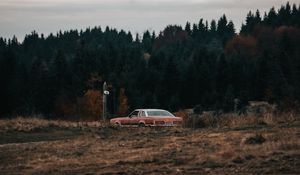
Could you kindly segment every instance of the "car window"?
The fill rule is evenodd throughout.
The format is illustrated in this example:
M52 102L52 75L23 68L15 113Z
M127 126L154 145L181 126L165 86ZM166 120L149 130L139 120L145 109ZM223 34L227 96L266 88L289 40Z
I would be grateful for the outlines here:
M141 117L145 117L146 116L145 111L141 111L140 115Z
M148 116L169 116L174 117L174 115L167 111L147 111Z
M128 116L131 117L137 117L139 112L140 111L134 111Z

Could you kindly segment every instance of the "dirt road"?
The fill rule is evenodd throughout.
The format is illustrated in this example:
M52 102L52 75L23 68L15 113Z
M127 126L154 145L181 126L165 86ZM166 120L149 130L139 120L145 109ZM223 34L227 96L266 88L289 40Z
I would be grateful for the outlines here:
M202 174L200 173L210 174L300 174L300 129L299 125L293 125L291 126L282 126L234 129L198 129L198 130L179 128L122 128L102 127L97 129L79 130L53 128L46 131L18 132L7 132L1 133L0 140L0 174ZM254 137L258 135L262 136L265 140L256 143ZM254 142L246 142L250 138L254 138Z

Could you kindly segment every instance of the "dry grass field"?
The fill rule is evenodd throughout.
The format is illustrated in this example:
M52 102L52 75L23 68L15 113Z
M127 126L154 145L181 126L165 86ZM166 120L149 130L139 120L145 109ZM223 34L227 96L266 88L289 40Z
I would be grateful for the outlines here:
M79 122L51 121L33 118L21 118L0 120L0 174L300 174L300 120L296 116L288 122L266 123L258 126L255 122L248 126L244 120L235 122L239 124L235 126L231 116L230 122L222 127L208 127L199 129L183 128L116 128L97 122Z

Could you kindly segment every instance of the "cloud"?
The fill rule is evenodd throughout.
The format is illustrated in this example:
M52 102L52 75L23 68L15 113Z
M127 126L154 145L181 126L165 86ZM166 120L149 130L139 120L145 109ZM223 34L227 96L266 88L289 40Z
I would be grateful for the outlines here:
M29 33L33 30L47 34L60 30L75 29L83 29L89 26L104 26L108 25L120 29L130 30L133 32L142 32L147 29L162 30L167 24L179 24L184 25L186 21L197 22L201 18L208 20L219 18L224 12L235 24L239 28L249 10L253 11L257 9L265 11L274 6L278 8L281 4L286 4L285 0L194 0L0 0L0 36L11 37L15 33L19 38L23 38L26 33ZM300 1L298 0L290 0L291 3Z

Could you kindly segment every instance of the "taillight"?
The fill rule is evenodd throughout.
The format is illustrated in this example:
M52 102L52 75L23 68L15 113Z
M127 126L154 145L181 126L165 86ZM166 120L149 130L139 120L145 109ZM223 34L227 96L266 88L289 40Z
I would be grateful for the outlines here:
M173 125L174 124L178 125L182 123L181 121L173 121Z

